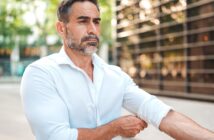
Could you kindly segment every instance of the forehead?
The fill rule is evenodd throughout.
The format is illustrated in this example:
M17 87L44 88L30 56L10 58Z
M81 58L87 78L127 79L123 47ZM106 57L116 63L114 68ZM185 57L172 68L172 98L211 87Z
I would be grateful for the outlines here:
M87 1L83 1L85 2L76 2L72 5L70 13L70 17L76 18L80 16L86 16L92 18L96 18L100 16L100 13L97 8L96 5L91 2Z

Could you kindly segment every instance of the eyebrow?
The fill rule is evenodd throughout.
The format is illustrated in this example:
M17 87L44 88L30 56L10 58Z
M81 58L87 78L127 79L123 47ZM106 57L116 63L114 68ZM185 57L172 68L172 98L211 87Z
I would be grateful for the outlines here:
M76 19L80 20L85 19L90 19L90 17L86 16L81 16ZM96 20L101 21L101 18L97 17L99 18L93 18L93 20Z

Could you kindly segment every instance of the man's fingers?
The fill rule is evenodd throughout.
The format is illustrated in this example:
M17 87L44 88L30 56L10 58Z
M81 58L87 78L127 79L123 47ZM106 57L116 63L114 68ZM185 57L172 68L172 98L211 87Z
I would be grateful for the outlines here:
M138 117L134 116L126 116L124 117L123 117L117 120L118 124L120 127L119 126L120 135L126 137L132 137L138 134L139 133L141 133L139 132L147 127L147 123L145 121Z
M143 120L141 120L141 126L145 128L149 125Z

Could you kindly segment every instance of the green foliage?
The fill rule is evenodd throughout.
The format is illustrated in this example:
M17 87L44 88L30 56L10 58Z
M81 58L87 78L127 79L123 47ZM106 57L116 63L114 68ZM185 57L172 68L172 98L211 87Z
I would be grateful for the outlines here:
M56 12L58 4L61 0L24 0L4 0L0 2L0 47L13 48L15 45L18 35L19 41L19 45L23 47L29 46L27 43L27 37L36 31L32 29L37 29L38 37L34 43L30 45L31 46L48 46L47 40L47 36L52 35L58 35L55 28L55 23L57 19ZM110 45L112 44L112 38L111 34L112 30L111 27L112 11L111 7L112 0L99 0L99 2L101 9L101 43L106 43ZM34 25L28 25L26 21L23 20L23 15L30 11L33 11L36 20ZM44 11L44 16L40 17L36 12L40 7L37 2L45 3L46 7ZM60 41L59 36L56 42L57 45L53 45L59 47ZM41 22L41 18L44 18L43 22ZM24 4L25 8L22 8Z
M112 6L113 0L99 0L99 2L101 9L101 20L102 18L101 23L101 43L106 43L111 46L112 44L112 28L111 23L113 10L112 12Z
M21 3L19 1L15 0L9 0L7 1L1 1L0 8L0 48L13 48L15 45L17 38L18 37L26 36L32 33L30 27L29 27L25 25L23 20L19 17L23 14L23 11L20 6Z

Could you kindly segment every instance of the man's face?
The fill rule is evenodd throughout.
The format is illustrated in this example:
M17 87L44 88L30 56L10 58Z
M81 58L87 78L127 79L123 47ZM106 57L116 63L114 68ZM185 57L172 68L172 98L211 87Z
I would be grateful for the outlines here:
M99 44L100 26L100 14L97 8L93 3L86 1L84 2L76 2L72 5L69 18L69 22L65 25L66 32L65 35L64 40L67 46L75 50L84 55L92 55L95 51L96 53Z

